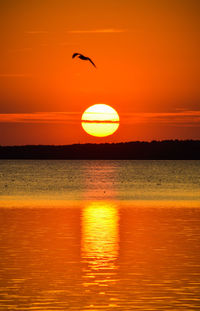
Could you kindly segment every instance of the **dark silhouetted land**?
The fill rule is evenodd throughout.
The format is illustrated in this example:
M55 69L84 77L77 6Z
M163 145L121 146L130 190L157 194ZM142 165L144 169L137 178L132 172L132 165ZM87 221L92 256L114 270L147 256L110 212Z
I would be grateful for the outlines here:
M178 140L167 140L163 141L141 142L114 143L110 144L84 144L62 145L58 146L50 145L36 145L14 146L0 146L0 159L117 159L122 160L135 159L133 160L139 159L143 160L154 159L188 159L195 160L200 159L200 140L186 140L182 141Z

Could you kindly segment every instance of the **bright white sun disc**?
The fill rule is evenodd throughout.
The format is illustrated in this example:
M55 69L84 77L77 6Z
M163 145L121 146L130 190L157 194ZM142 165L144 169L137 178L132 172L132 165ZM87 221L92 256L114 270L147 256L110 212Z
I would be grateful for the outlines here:
M116 110L110 106L109 105L101 104L96 104L92 106L91 106L85 110L82 116L82 126L85 131L90 135L98 137L103 137L111 135L118 129L119 125L119 116Z

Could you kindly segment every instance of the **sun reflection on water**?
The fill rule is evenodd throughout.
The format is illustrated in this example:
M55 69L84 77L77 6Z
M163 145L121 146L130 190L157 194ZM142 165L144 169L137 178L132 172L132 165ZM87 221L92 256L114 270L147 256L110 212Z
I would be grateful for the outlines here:
M118 240L119 236L118 229L118 210L114 205L109 203L105 203L93 202L88 205L83 211L82 218L82 252L83 258L87 259L89 263L91 268L95 270L98 269L109 268L113 268L113 261L117 258L118 254Z
M102 301L109 303L109 301L114 301L115 297L111 294L112 288L116 282L117 265L116 261L118 257L119 237L119 218L117 206L108 202L92 202L82 210L82 249L83 273L83 285L88 293L93 294L93 298L92 301L100 305ZM95 299L95 293L97 296ZM106 300L105 294L107 296Z

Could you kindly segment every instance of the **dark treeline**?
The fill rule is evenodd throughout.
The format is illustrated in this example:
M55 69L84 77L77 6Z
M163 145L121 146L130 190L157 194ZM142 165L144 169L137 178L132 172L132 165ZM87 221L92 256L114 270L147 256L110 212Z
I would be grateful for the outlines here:
M0 146L0 159L123 159L188 159L200 159L200 140L186 140L182 141L178 140L166 140L164 141L140 142L114 143L110 144L79 144L58 146L50 145L37 145L15 146Z

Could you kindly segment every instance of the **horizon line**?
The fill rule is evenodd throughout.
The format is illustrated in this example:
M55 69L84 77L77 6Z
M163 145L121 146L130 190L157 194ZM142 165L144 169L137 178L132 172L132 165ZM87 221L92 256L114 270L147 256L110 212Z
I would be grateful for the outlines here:
M122 144L141 143L149 143L147 144L155 143L164 143L171 142L175 143L192 142L199 142L200 144L200 139L181 139L175 138L177 139L172 139L154 140L137 140L133 141L109 142L96 143L92 142L79 143L63 144L59 145L55 144L48 145L50 144L31 144L13 145L1 145L0 143L0 148L11 147L26 147L24 146L31 147L61 147L79 145L113 145Z

